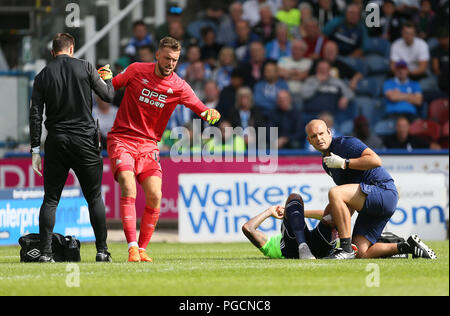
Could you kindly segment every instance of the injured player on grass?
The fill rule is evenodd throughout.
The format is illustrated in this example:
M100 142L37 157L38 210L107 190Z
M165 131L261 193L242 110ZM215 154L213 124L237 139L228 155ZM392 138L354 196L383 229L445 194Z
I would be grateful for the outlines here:
M256 247L267 257L275 259L287 258L308 259L318 259L327 257L336 247L338 235L331 214L329 205L323 210L304 210L304 205L302 197L298 194L291 194L286 201L285 206L272 206L254 217L244 224L242 228L243 233L249 240ZM377 258L398 257L403 254L407 258L408 254L412 254L412 258L420 258L435 259L437 258L433 250L429 247L416 235L412 235L406 240L400 239L394 242L378 242L374 245L377 250L376 252L370 252L376 256L369 257L359 253L355 245L352 246L356 253L356 258ZM277 235L270 237L257 228L270 216L283 221L281 227L281 233ZM309 230L304 218L311 218L319 220L319 224L314 229Z

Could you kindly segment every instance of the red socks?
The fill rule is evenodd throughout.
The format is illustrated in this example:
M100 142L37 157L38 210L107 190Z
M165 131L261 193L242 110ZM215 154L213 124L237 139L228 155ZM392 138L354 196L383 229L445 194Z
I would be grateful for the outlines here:
M120 197L120 212L124 231L128 245L138 245L142 249L146 249L150 241L156 226L160 213L160 208L151 208L146 206L141 222L141 223L139 240L137 244L136 229L136 208L135 203L136 199L131 197Z
M120 197L120 213L122 221L124 231L128 244L132 243L136 243L137 239L136 234L136 215L135 198L129 197Z
M146 207L141 221L139 241L138 244L140 249L146 249L146 248L150 241L156 226L160 213L160 208L151 208L147 206Z

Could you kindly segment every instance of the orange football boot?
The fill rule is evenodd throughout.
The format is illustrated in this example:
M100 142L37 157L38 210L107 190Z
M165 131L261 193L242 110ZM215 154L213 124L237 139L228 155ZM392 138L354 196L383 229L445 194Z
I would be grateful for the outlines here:
M144 249L139 249L139 254L141 263L142 262L152 262L152 258L149 257Z
M137 246L133 246L128 249L129 254L128 258L128 262L140 262L141 260L141 259L138 248Z

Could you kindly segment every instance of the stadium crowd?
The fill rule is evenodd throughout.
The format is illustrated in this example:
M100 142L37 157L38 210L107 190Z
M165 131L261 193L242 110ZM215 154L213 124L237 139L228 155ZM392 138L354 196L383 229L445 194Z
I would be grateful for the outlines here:
M370 147L376 149L388 148L405 149L428 148L433 149L448 148L448 89L449 7L448 0L386 0L372 1L380 6L380 27L369 27L366 22L366 2L355 0L243 0L233 2L227 9L218 1L213 1L192 21L185 21L183 9L169 4L166 22L151 32L143 20L133 23L133 37L123 50L124 55L114 63L114 73L120 72L133 62L154 62L156 45L162 37L169 35L181 41L183 48L176 72L189 83L197 95L209 107L216 109L223 115L218 127L278 127L279 149L311 149L305 138L304 126L311 119L317 117L323 118L336 135L352 135L358 137ZM124 91L118 91L112 105L99 102L94 114L101 121L103 137L112 125ZM178 106L170 120L164 137L160 145L162 150L170 147L170 129L177 126L190 127L193 113L183 106ZM243 151L254 139L244 134L237 137L234 150Z

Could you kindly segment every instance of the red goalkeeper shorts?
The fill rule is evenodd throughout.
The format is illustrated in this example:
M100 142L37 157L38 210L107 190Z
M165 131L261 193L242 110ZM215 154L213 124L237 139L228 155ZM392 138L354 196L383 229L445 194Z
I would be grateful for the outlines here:
M115 180L117 181L117 173L123 171L133 171L135 174L137 179L140 184L149 176L157 176L162 178L162 171L160 163L159 149L157 145L156 141L122 135L118 136L117 134L108 134L107 139L107 150Z

